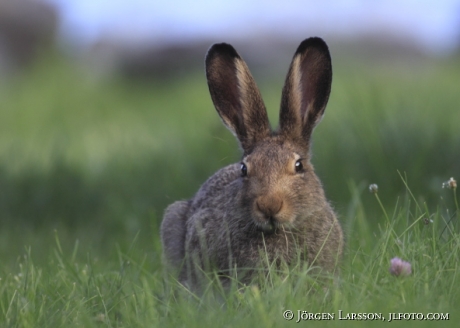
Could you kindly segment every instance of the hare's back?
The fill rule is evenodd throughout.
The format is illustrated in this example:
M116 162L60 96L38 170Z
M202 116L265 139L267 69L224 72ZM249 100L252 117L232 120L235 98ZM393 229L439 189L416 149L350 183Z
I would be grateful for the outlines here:
M190 205L190 201L177 201L168 206L165 212L161 226L161 238L163 246L163 252L168 264L175 268L179 267L185 255L185 245L186 227L187 215Z
M198 191L192 200L191 211L207 207L212 207L229 198L232 193L233 183L241 177L240 164L231 164L219 170L204 183Z

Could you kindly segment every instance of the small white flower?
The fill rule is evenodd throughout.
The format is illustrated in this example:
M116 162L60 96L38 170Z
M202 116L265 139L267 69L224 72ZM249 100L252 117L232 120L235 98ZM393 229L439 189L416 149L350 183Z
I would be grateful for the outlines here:
M448 180L449 181L443 182L442 187L443 188L456 189L457 185L457 184L456 180L452 177Z
M378 185L376 184L372 184L369 186L369 190L371 193L375 193L374 194L378 192Z

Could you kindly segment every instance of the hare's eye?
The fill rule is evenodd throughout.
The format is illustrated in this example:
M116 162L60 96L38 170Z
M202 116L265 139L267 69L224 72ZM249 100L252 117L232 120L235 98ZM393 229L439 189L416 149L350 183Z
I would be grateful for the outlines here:
M243 177L246 177L247 175L247 166L243 163L241 163L241 172Z
M296 173L299 173L303 171L303 165L300 159L296 161L295 165L295 169Z

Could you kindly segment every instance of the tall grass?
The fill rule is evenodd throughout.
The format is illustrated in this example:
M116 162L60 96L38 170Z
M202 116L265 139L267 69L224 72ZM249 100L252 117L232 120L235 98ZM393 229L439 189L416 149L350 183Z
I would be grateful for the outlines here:
M204 180L217 169L240 158L235 140L223 126L213 108L202 72L167 81L128 81L116 77L100 84L59 58L53 58L0 89L0 325L13 327L98 326L121 327L144 326L275 326L296 324L282 317L284 310L335 313L335 318L328 325L353 325L352 321L338 320L338 312L380 312L388 319L388 312L449 313L451 320L436 324L456 326L456 309L459 302L459 225L458 193L442 188L442 183L451 177L460 177L460 135L458 131L458 61L416 63L405 69L354 62L336 64L331 97L325 118L314 133L313 163L339 216L347 236L347 247L338 282L327 285L308 276L303 265L269 271L258 286L236 286L227 292L211 286L203 295L193 295L163 271L158 229L165 206L175 200L190 197ZM283 76L259 81L274 126L276 121ZM392 257L399 257L411 263L413 273L407 277L394 277L388 271ZM397 325L434 326L433 321L393 321ZM371 182L379 185L377 195L367 191Z
M450 320L446 321L412 320L392 321L394 325L432 326L437 325L456 327L456 310L460 300L460 291L458 286L460 245L458 222L450 219L445 210L459 210L442 208L430 213L419 204L408 201L397 204L395 211L387 217L380 212L379 230L373 230L367 222L360 205L355 205L353 215L348 220L348 250L342 265L342 272L335 284L325 284L306 275L306 267L301 264L279 270L273 267L259 280L261 284L245 286L234 284L230 290L223 291L212 277L203 295L195 295L182 286L172 277L165 275L158 258L154 260L141 250L136 239L127 250L116 249L117 260L98 259L88 252L85 259L78 259L79 247L77 242L73 249L63 250L58 232L55 236L55 245L45 266L34 264L33 250L28 247L12 272L3 274L0 292L0 319L5 325L14 327L97 326L119 327L148 326L174 327L233 326L249 327L254 325L270 327L292 324L298 320L298 311L332 314L334 318L328 325L354 326L354 320L339 320L355 313L376 315L380 324L388 324L390 313L416 313L419 318L434 313ZM412 274L408 276L393 276L389 273L390 259L397 256L411 262ZM282 315L287 310L293 311L295 317L288 322ZM157 243L154 251L161 251Z

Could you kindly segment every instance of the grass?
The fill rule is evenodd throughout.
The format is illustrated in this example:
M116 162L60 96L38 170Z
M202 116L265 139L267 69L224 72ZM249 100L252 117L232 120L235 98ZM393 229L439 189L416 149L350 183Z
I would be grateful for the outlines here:
M183 289L173 278L165 276L158 261L152 262L148 255L140 250L136 239L128 250L117 249L117 260L97 259L88 252L86 260L77 260L78 244L71 250L63 251L58 232L55 236L55 246L46 266L34 265L32 249L27 248L13 273L3 275L0 293L0 316L6 326L28 327L81 326L87 327L180 326L195 327L223 325L240 326L262 325L268 327L293 324L282 317L284 311L293 310L297 321L297 309L314 313L332 313L336 318L329 325L354 325L354 321L338 321L340 310L342 318L352 313L373 313L389 320L389 313L420 313L426 316L430 313L449 315L449 321L439 322L413 320L397 322L392 324L432 326L437 325L454 326L460 292L458 288L460 244L457 220L451 220L444 208L431 213L421 209L419 204L407 201L397 206L391 217L382 217L379 230L373 231L366 222L361 206L356 206L354 220L348 222L348 250L343 263L341 277L336 285L327 285L327 292L322 288L323 284L308 277L301 265L279 271L272 269L262 277L260 286L236 286L226 293L214 288L207 289L204 295L196 296ZM396 277L388 274L390 259L396 255L411 262L413 274L406 277ZM424 223L428 216L433 222ZM155 248L159 253L160 249L156 244Z
M239 159L236 141L222 125L213 109L202 72L167 81L128 81L115 77L109 81L97 82L59 58L50 58L3 87L0 95L0 327L29 327L244 326L293 326L298 317L289 322L281 316L285 310L335 314L335 319L321 324L355 326L355 321L338 320L339 313L380 313L387 318L389 312L449 313L449 320L440 323L426 320L394 321L393 325L456 326L460 298L458 261L460 254L458 192L442 188L442 182L460 175L460 135L458 131L458 60L427 61L403 71L398 67L375 67L371 64L357 62L336 63L332 94L326 116L314 134L313 162L339 215L348 239L339 280L329 286L306 275L304 265L268 271L259 286L238 286L225 293L218 288L209 288L202 296L193 295L165 273L161 261L161 248L158 229L165 206L175 200L190 197L204 180L218 168ZM283 77L259 81L274 126ZM407 277L396 277L389 274L390 259L399 257L411 263L413 273ZM369 183L379 184L378 194L368 192Z

